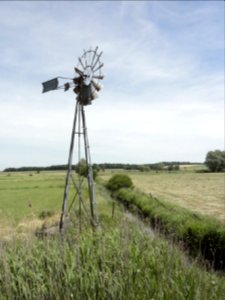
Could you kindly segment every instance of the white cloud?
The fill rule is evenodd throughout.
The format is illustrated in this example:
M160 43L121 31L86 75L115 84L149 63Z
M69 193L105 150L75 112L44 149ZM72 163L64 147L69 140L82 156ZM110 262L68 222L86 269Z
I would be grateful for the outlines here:
M83 48L98 45L104 52L103 58L105 65L104 89L92 106L86 108L89 134L93 156L93 161L147 162L167 160L180 160L203 161L207 150L223 147L223 131L224 65L223 21L220 3L208 3L166 2L95 2L91 3L71 2L6 2L0 4L0 40L2 52L0 79L1 96L0 101L0 132L1 148L0 167L27 165L44 165L66 162L75 103L73 94L59 91L41 95L41 82L59 75L73 76L73 69Z

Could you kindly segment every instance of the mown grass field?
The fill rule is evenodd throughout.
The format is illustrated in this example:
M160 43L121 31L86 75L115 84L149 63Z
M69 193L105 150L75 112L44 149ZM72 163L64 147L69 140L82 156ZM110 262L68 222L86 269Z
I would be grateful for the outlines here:
M197 262L189 259L176 246L152 233L148 226L137 220L129 217L119 204L115 204L115 211L112 216L113 201L103 186L97 184L96 188L98 207L101 225L97 232L92 232L88 226L84 227L81 235L77 227L69 230L62 241L58 236L42 239L36 238L33 231L45 221L38 217L42 211L54 210L55 215L49 219L57 220L60 212L64 186L65 172L31 172L27 173L0 173L0 184L1 233L0 242L0 299L92 299L141 299L173 299L177 300L188 299L208 299L223 300L225 293L225 278L213 271L208 270L203 266L199 266ZM12 232L3 232L7 227Z
M153 171L149 172L127 171L122 170L118 171L114 170L110 171L101 172L100 176L103 180L107 180L115 173L120 172L128 174L131 178L136 188L146 193L150 193L159 199L173 203L189 209L197 213L214 217L225 223L225 173L200 173L196 172L196 166L194 169L189 165L177 172L166 172L168 171L157 172ZM197 167L198 169L203 167Z

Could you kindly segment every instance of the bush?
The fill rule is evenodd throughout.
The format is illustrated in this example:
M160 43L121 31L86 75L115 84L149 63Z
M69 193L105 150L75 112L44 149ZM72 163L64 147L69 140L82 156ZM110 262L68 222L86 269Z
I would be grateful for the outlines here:
M54 211L50 210L45 210L41 212L40 211L39 217L40 219L44 219L52 216L55 214Z
M205 164L206 164L209 170L209 171L214 172L220 172L225 170L225 151L216 150L214 151L209 151L206 156Z
M124 174L116 174L112 177L111 177L106 186L109 190L114 191L116 191L121 188L132 188L133 186L133 185L132 181L130 177Z

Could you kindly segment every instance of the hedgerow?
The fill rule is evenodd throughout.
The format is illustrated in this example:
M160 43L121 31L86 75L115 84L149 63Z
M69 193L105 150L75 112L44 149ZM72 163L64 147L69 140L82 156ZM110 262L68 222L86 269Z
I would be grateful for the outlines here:
M118 200L122 202L128 207L136 207L142 216L149 219L152 226L182 242L192 255L196 256L200 253L215 269L225 269L225 229L219 221L195 214L188 210L159 200L152 196L141 193L139 191L123 188L116 191L114 195Z

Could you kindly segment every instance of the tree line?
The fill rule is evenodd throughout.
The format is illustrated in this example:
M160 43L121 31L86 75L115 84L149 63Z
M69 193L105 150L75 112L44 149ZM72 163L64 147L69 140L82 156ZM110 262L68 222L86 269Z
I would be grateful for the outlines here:
M142 172L154 170L159 171L165 170L166 171L179 171L181 165L185 165L202 164L198 162L178 161L173 161L169 162L164 160L164 162L144 164L136 164L114 163L102 163L98 164L94 163L93 166L94 172L103 171L107 169L116 169L133 170L142 171ZM209 151L206 155L205 162L204 162L210 172L221 172L225 171L225 151L217 150ZM31 167L7 168L2 171L6 172L13 172L36 171L38 172L43 171L50 171L67 170L68 165L51 165L53 166L41 167L33 166ZM77 171L78 170L78 166L83 165L83 170L85 162L84 159L80 159L82 163L74 165L73 169ZM85 170L81 172L86 172Z
M95 162L93 165L93 169L95 169L99 171L101 170L103 171L107 169L115 169L134 170L140 171L161 170L168 170L170 171L175 170L179 170L180 166L180 165L185 164L185 165L190 164L198 164L200 163L183 162L179 162L176 161L172 162L166 162L143 164L135 164L113 163L101 163L97 164ZM53 166L41 167L34 166L28 167L22 167L16 168L12 167L4 169L3 171L6 172L14 172L35 171L50 171L63 170L67 170L68 166L69 165L51 165ZM77 164L73 166L73 170L77 170L79 166L79 164ZM81 165L84 165L84 159L81 159Z

